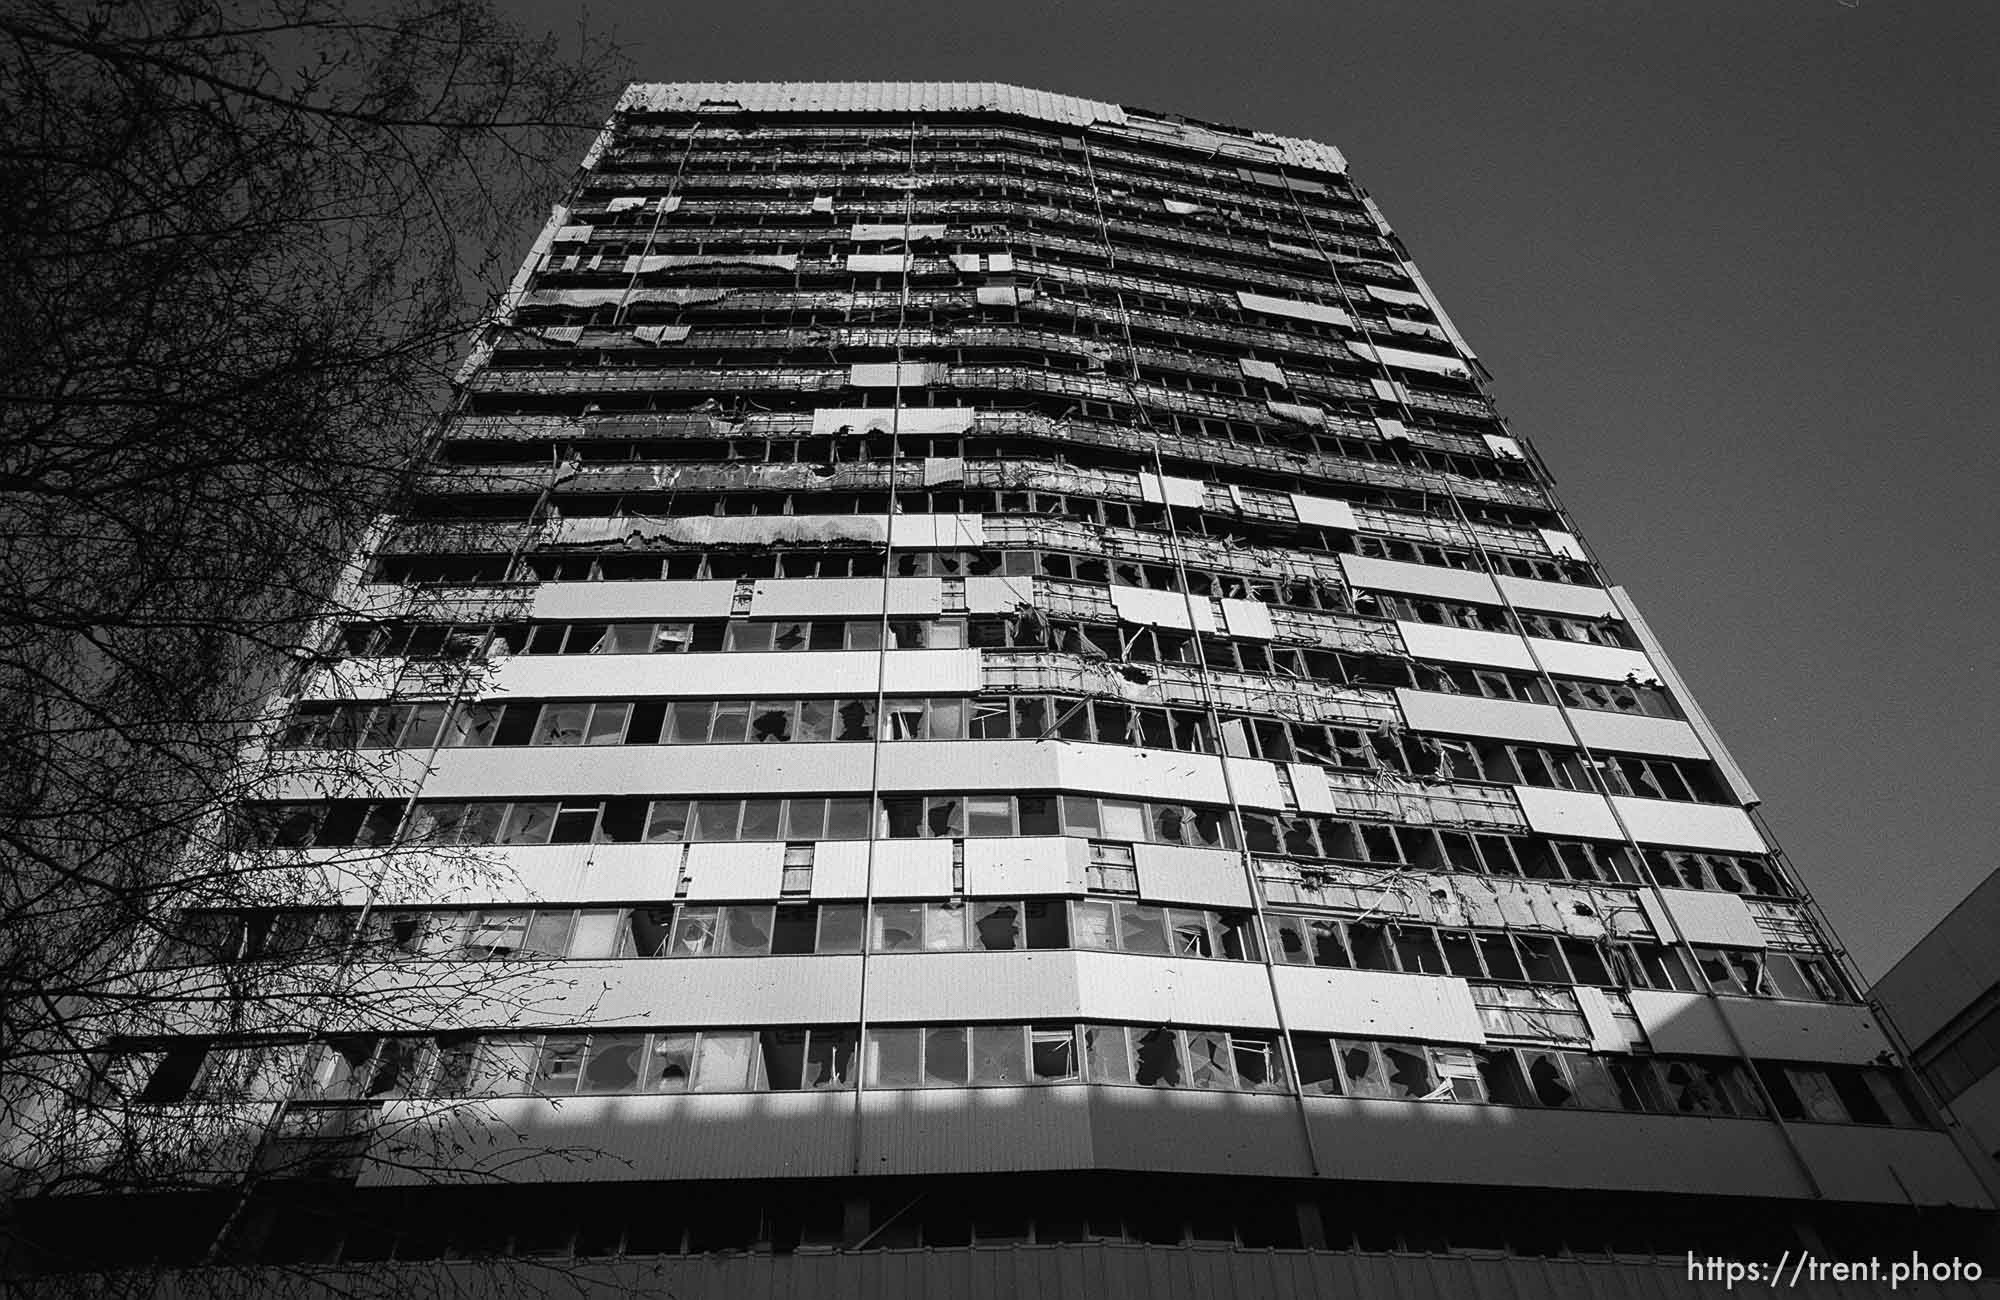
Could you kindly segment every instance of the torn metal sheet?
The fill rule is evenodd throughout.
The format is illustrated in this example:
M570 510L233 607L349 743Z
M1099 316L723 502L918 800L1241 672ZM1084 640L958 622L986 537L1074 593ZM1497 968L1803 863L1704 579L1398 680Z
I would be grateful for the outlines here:
M624 269L627 274L644 274L667 270L703 268L746 267L796 271L799 258L794 254L648 254L625 259Z
M1237 291L1236 296L1239 306L1245 310L1348 327L1353 328L1353 318L1343 309L1319 303L1273 297L1244 291Z
M687 340L692 328L686 325L638 325L633 328L633 337L639 341L651 343L681 342Z
M1316 406L1273 400L1269 400L1265 405L1272 415L1280 419L1313 427L1326 427L1326 412Z
M972 428L976 410L969 407L921 407L917 408L820 408L813 412L812 434L816 437L839 435L884 434L890 433L942 435L964 433Z
M1247 358L1239 360L1239 366L1243 375L1247 378L1257 379L1280 386L1289 386L1289 382L1282 366L1274 362Z
M1346 347L1358 357L1393 367L1439 374L1461 379L1470 379L1472 375L1469 367L1463 359L1395 348L1381 347L1349 340Z
M942 240L947 237L947 227L943 224L917 224L887 223L883 224L856 224L851 227L850 238L852 242L881 242L901 240L915 241Z
M1380 302L1408 306L1427 307L1428 303L1422 294L1410 291L1390 288L1369 282L1365 287L1369 296Z
M965 463L963 457L925 457L923 463L922 485L928 487L959 483L963 482L965 477Z

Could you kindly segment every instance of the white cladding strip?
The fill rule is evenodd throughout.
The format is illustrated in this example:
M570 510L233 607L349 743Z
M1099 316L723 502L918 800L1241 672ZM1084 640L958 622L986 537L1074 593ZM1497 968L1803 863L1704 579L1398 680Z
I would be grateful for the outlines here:
M829 615L863 615L882 611L885 581L877 578L822 578L818 579L766 579L757 581L750 609L754 617L770 617ZM942 582L934 578L887 578L888 613L906 615L938 615L942 609Z
M537 620L648 618L659 619L727 617L732 610L736 587L734 581L662 581L610 582L545 582L536 586L530 615Z
M1873 1062L1890 1044L1872 1012L1865 1006L1729 996L1722 998L1730 1024L1723 1024L1715 1000L1701 994L1633 989L1629 995L1635 1014L1657 1052L1735 1056L1737 1049L1728 1031L1733 1026L1744 1052L1754 1058L1862 1064Z
M957 1021L1088 1020L1135 1021L1141 1023L1216 1024L1271 1029L1277 1024L1261 963L1071 950L1009 952L891 953L870 958L866 1013L871 1022L946 1023Z
M1240 309L1251 311L1353 328L1354 321L1350 314L1339 308L1319 303L1280 298L1239 290L1236 295Z
M1182 593L1117 585L1110 587L1111 599L1120 620L1127 623L1211 632L1218 631L1211 600L1201 597L1189 600Z
M1461 358L1388 347L1379 347L1355 341L1347 341L1349 350L1363 359L1402 369L1441 374L1460 379L1472 378L1469 368Z
M693 843L688 846L680 877L688 900L777 899L781 888L785 844L779 841L755 841L738 843Z
M1610 594L1620 613L1645 648L1661 679L1674 696L1695 732L1736 796L1744 805L1755 807L1761 799L1711 723L1624 588L1612 587Z
M1051 836L1037 837L969 838L964 842L964 893L969 897L1006 897L1082 893L1086 892L1089 841L1075 837Z
M1592 749L1693 758L1707 757L1696 736L1686 724L1677 720L1591 710L1565 709L1519 701L1397 688L1397 699L1408 726L1421 731L1572 746L1577 738Z
M886 223L882 224L853 224L850 231L850 240L857 243L870 242L941 240L947 237L947 225L931 223L921 224Z
M1344 554L1339 557L1343 573L1350 585L1372 591L1412 594L1491 605L1501 604L1500 597L1492 578L1483 573L1401 561L1387 560Z
M841 695L874 693L880 656L874 651L782 651L756 654L709 654L516 656L502 662L481 695L510 695L520 697L740 697L752 691L767 695ZM980 651L964 650L890 650L881 666L888 694L977 693L982 687Z
M1573 740L1558 708L1519 701L1489 699L1478 696L1418 691L1397 687L1396 698L1408 725L1417 731L1555 744L1569 747Z
M939 362L890 362L886 363L857 363L850 366L849 385L855 387L873 388L922 387L947 382L950 372L950 365Z
M1137 843L1133 848L1140 897L1149 902L1196 904L1222 908L1247 908L1253 905L1240 856L1228 851Z
M1482 1044L1486 1041L1483 1025L1465 979L1282 965L1272 968L1287 1020L1294 1031L1390 1037L1453 1043Z
M1639 901L1658 934L1670 938L1678 931L1688 942L1735 947L1765 948L1769 941L1743 900L1736 895L1678 889L1662 888L1640 892Z
M973 427L975 411L972 407L836 408L816 408L814 412L813 436L885 434L893 430L903 434L954 434L967 432Z

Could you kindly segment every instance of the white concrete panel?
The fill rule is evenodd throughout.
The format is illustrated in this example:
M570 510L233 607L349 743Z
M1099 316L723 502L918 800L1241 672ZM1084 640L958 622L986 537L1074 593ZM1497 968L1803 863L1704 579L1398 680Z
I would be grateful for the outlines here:
M1253 759L1229 757L1222 760L1227 764L1231 787L1236 802L1249 807L1277 810L1284 810L1291 806L1279 782L1279 769L1276 763Z
M620 619L660 619L726 617L730 614L737 584L733 581L710 580L660 581L578 582L546 582L536 585L531 610L532 618L545 620Z
M1616 608L1607 591L1598 587L1537 580L1501 575L1495 579L1501 589L1514 604L1524 609L1554 612L1586 617L1616 617Z
M861 899L867 896L867 871L869 842L858 840L816 841L810 897L817 899Z
M1162 476L1142 471L1138 476L1142 499L1153 503L1195 509L1203 508L1206 498L1205 486L1201 481L1169 475Z
M911 265L911 256L906 253L889 254L848 254L845 260L846 270L855 273L892 274L904 272Z
M1349 313L1339 308L1320 303L1280 298L1238 290L1236 294L1239 307L1243 310L1338 325L1353 328L1353 320Z
M884 517L892 521L890 537L896 547L904 549L954 549L982 547L986 545L985 515L973 513L929 513Z
M1282 965L1272 968L1289 1026L1296 1031L1424 1040L1436 1042L1484 1044L1485 1034L1467 982L1460 978Z
M776 900L781 890L785 845L778 841L754 841L738 843L693 843L688 845L683 875L688 885L685 897L691 900Z
M1726 1009L1752 1059L1798 1060L1857 1065L1874 1063L1891 1045L1874 1012L1867 1006L1784 1000L1732 998Z
M1635 675L1640 681L1662 680L1645 654L1625 648L1564 640L1530 638L1529 642L1542 667L1550 674L1621 682L1629 675Z
M1190 1174L1239 1175L1250 1170L1274 1178L1302 1178L1311 1176L1293 1098L1271 1094L1129 1087L1095 1088L1091 1100L1094 1155L1099 1167ZM1098 1289L1094 1277L1090 1295L1217 1297L1232 1294L1278 1297L1291 1289L1282 1283L1239 1290L1218 1276L1214 1285L1163 1281L1164 1268L1147 1278L1135 1273L1126 1287ZM1209 1252L1187 1252L1190 1259Z
M1333 528L1350 532L1358 530L1358 523L1351 505L1345 501L1294 493L1290 493L1290 499L1299 520L1303 524Z
M922 362L886 363L858 363L850 365L849 386L870 388L923 387L944 381L948 377L949 367L940 363Z
M1711 1194L1725 1186L1735 1195L1804 1198L1811 1194L1775 1125L1728 1118L1481 1106L1408 1100L1308 1097L1305 1103L1326 1176L1336 1179ZM1412 1294L1438 1294L1423 1283Z
M1548 743L1569 746L1574 743L1558 708L1519 701L1489 699L1478 696L1416 691L1398 687L1394 693L1408 725L1418 731Z
M1793 1127L1794 1139L1828 1200L1873 1202L1898 1205L1951 1206L1986 1209L1993 1203L1948 1134L1933 1131L1801 1124Z
M1613 1016L1609 1000L1603 990L1588 986L1577 986L1573 990L1589 1030L1591 1039L1591 1047L1594 1051L1623 1053L1629 1050L1625 1032Z
M475 798L513 795L664 794L696 796L729 794L848 793L867 790L871 745L834 743L774 744L755 745L600 747L532 747L441 751L424 790L425 798Z
M1034 603L1034 582L1031 577L1021 576L1008 577L977 576L965 578L967 608L973 614L1010 612L1018 605Z
M883 790L936 792L1035 790L1060 786L1058 742L1016 741L941 741L937 742L902 742L885 745L881 751L881 781ZM865 755L858 760L864 772L868 761Z
M1500 604L1500 596L1492 578L1485 574L1429 565L1343 554L1340 558L1341 567L1351 585L1369 590L1430 596L1445 599L1493 605Z
M1317 764L1303 763L1287 763L1286 768L1300 811L1310 813L1332 813L1338 811L1325 770Z
M907 434L947 434L964 433L972 428L975 412L972 407L884 408L838 408L818 408L814 412L813 435L819 437L840 434L886 433L894 430Z
M502 1172L509 1184L818 1176L831 1177L850 1172L853 1093L845 1089L822 1092L581 1096L560 1099L502 1098L481 1102L481 1123L508 1137L506 1144L464 1140L464 1122L432 1123L414 1118L436 1103L388 1102L382 1126L412 1143L433 1134L436 1145L410 1151L404 1159L363 1161L362 1186L405 1185L431 1181L446 1169L481 1170L480 1179ZM661 1290L659 1294L692 1295L688 1289Z
M1497 458L1516 460L1526 460L1521 444L1514 438L1502 435L1482 434L1482 439Z
M372 1017L366 1028L396 1026L398 1016L420 1011L428 1018L445 1013L437 1028L637 1027L784 1024L854 1021L860 1005L859 955L800 955L773 957L621 958L560 963L507 963L501 967L463 962L405 962L375 969L359 977ZM414 991L414 1003L399 1009L398 990Z
M1225 598L1219 600L1222 616L1222 628L1228 635L1236 638L1268 641L1274 638L1274 630L1269 607L1259 601Z
M874 1175L1002 1172L1092 1167L1095 1160L1091 1127L1095 1089L1080 1084L1027 1088L1016 1087L875 1091L862 1093L861 1161L863 1171ZM885 1282L883 1293L942 1297L957 1288L938 1275L937 1285L926 1284L898 1264L896 1285ZM843 1288L829 1276L823 1285L804 1285L790 1295L836 1297ZM747 1287L730 1292L747 1300L753 1292Z
M1584 744L1592 749L1672 756L1706 760L1709 756L1699 737L1687 723L1674 719L1622 714L1599 710L1566 710L1571 724Z
M1675 696L1691 726L1699 736L1736 796L1747 806L1755 806L1761 799L1713 726L1646 621L1622 587L1612 587L1610 591L1623 616L1656 666L1657 675Z
M1750 853L1767 853L1769 848L1755 824L1742 809L1730 806L1620 797L1611 800L1634 837L1643 843Z
M971 897L1083 894L1087 887L1088 841L1076 837L1044 836L1038 837L970 838L965 841L964 872L964 893Z
M539 896L554 900L581 902L614 901L665 901L673 896L680 871L683 846L676 844L590 844L587 864L575 889L568 894L544 893ZM546 850L528 849L514 850L525 856Z
M1441 374L1462 379L1471 379L1471 371L1460 358L1389 347L1376 347L1365 343L1349 340L1347 346L1354 354L1364 359L1407 370Z
M1205 597L1189 599L1181 593L1113 584L1110 588L1111 599L1119 619L1127 623L1214 632L1218 630L1211 600Z
M1200 803L1228 802L1219 760L1211 756L1117 746L1061 742L1041 742L1056 754L1055 783L1061 789L1131 798L1180 799ZM1254 779L1256 760L1237 760L1238 796L1247 802L1260 786ZM1024 777L1013 788L1034 788ZM994 742L1024 746L1037 742Z
M1080 954L1065 949L1003 952L914 952L875 954L870 957L866 1012L871 1023L944 1024L982 1019L1018 1022L1033 1019L1075 1020L1081 1018L1077 963Z
M1250 908L1253 902L1240 855L1230 851L1138 843L1133 847L1140 897L1149 902L1198 904L1218 908Z
M1255 962L1081 951L1075 953L1082 1019L1275 1029L1278 1022L1263 964Z
M889 223L885 224L853 224L850 231L850 240L857 243L914 240L932 240L945 238L947 229L944 224L917 224Z
M756 582L750 613L758 617L829 615L863 615L881 612L885 582L876 578L822 578L814 579L766 579ZM937 615L942 611L942 582L934 578L889 578L886 583L890 614Z
M1588 558L1579 540L1571 533L1559 530L1537 529L1552 554L1560 557L1578 560L1587 560ZM1514 453L1517 458L1522 458L1517 444ZM1494 440L1489 437L1489 443Z
M1590 793L1514 785L1514 791L1531 829L1540 833L1561 836L1621 840L1625 837L1604 796Z
M622 698L643 696L739 698L752 690L768 695L873 695L880 665L886 689L891 694L972 693L982 686L979 651L969 650L889 650L885 658L874 651L787 651L753 654L569 655L514 656L501 663L481 696Z
M1745 948L1765 948L1769 942L1743 900L1737 895L1707 891L1664 888L1639 892L1638 900L1658 934L1671 938L1676 931L1690 943Z
M1654 1050L1662 1054L1736 1055L1736 1048L1711 997L1695 993L1633 989L1628 994L1635 1013Z
M1473 630L1398 620L1396 625L1407 649L1418 658L1441 662L1470 664L1534 671L1536 666L1523 639L1512 634Z
M952 841L943 839L876 840L873 887L874 896L878 898L914 897L944 897L953 894L953 860Z

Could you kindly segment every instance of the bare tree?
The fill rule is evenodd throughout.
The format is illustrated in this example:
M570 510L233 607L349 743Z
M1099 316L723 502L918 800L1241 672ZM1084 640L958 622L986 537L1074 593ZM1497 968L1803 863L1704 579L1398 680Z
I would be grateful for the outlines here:
M299 762L269 745L271 689L321 652L336 584L378 514L396 501L450 394L449 369L503 286L523 231L604 113L619 74L614 49L586 33L533 37L498 17L489 0L14 0L0 9L0 285L0 730L0 1135L0 1199L77 1177L74 1148L35 1127L94 1103L93 1054L108 1033L127 1031L135 1011L188 993L132 978L133 961L185 907L257 907L308 895L294 866L248 864L228 843L226 810ZM287 977L279 994L210 989L208 1005L258 1006L264 1024L333 1022L353 980ZM158 1182L163 1145L128 1130L92 1147L90 1178Z

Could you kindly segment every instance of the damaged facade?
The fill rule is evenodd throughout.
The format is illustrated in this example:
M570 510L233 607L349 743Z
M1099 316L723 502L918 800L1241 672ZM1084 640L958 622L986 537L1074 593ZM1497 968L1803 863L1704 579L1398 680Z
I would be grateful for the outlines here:
M1884 1254L1985 1195L1858 995L1845 961L1752 812L1758 799L1628 599L1592 560L1527 439L1495 414L1479 363L1334 149L1003 86L633 85L469 364L418 499L382 529L322 665L300 682L282 743L303 750L378 751L404 783L390 796L301 778L245 814L262 851L336 852L380 840L475 849L493 876L285 916L191 916L184 961L271 959L302 934L363 933L367 963L494 962L511 981L573 981L503 1018L399 1026L319 1052L294 1113L338 1113L349 1136L380 1112L475 1097L524 1143L495 1187L427 1188L394 1166L356 1162L334 1214L299 1224L271 1197L253 1254L319 1263L509 1251L582 1258L767 1251L810 1273L850 1253L995 1245L1136 1252L1228 1245L1336 1253L1591 1257L1625 1286L1696 1253L1776 1254L1866 1236ZM271 1046L219 1035L172 1045L148 1104L187 1103Z

